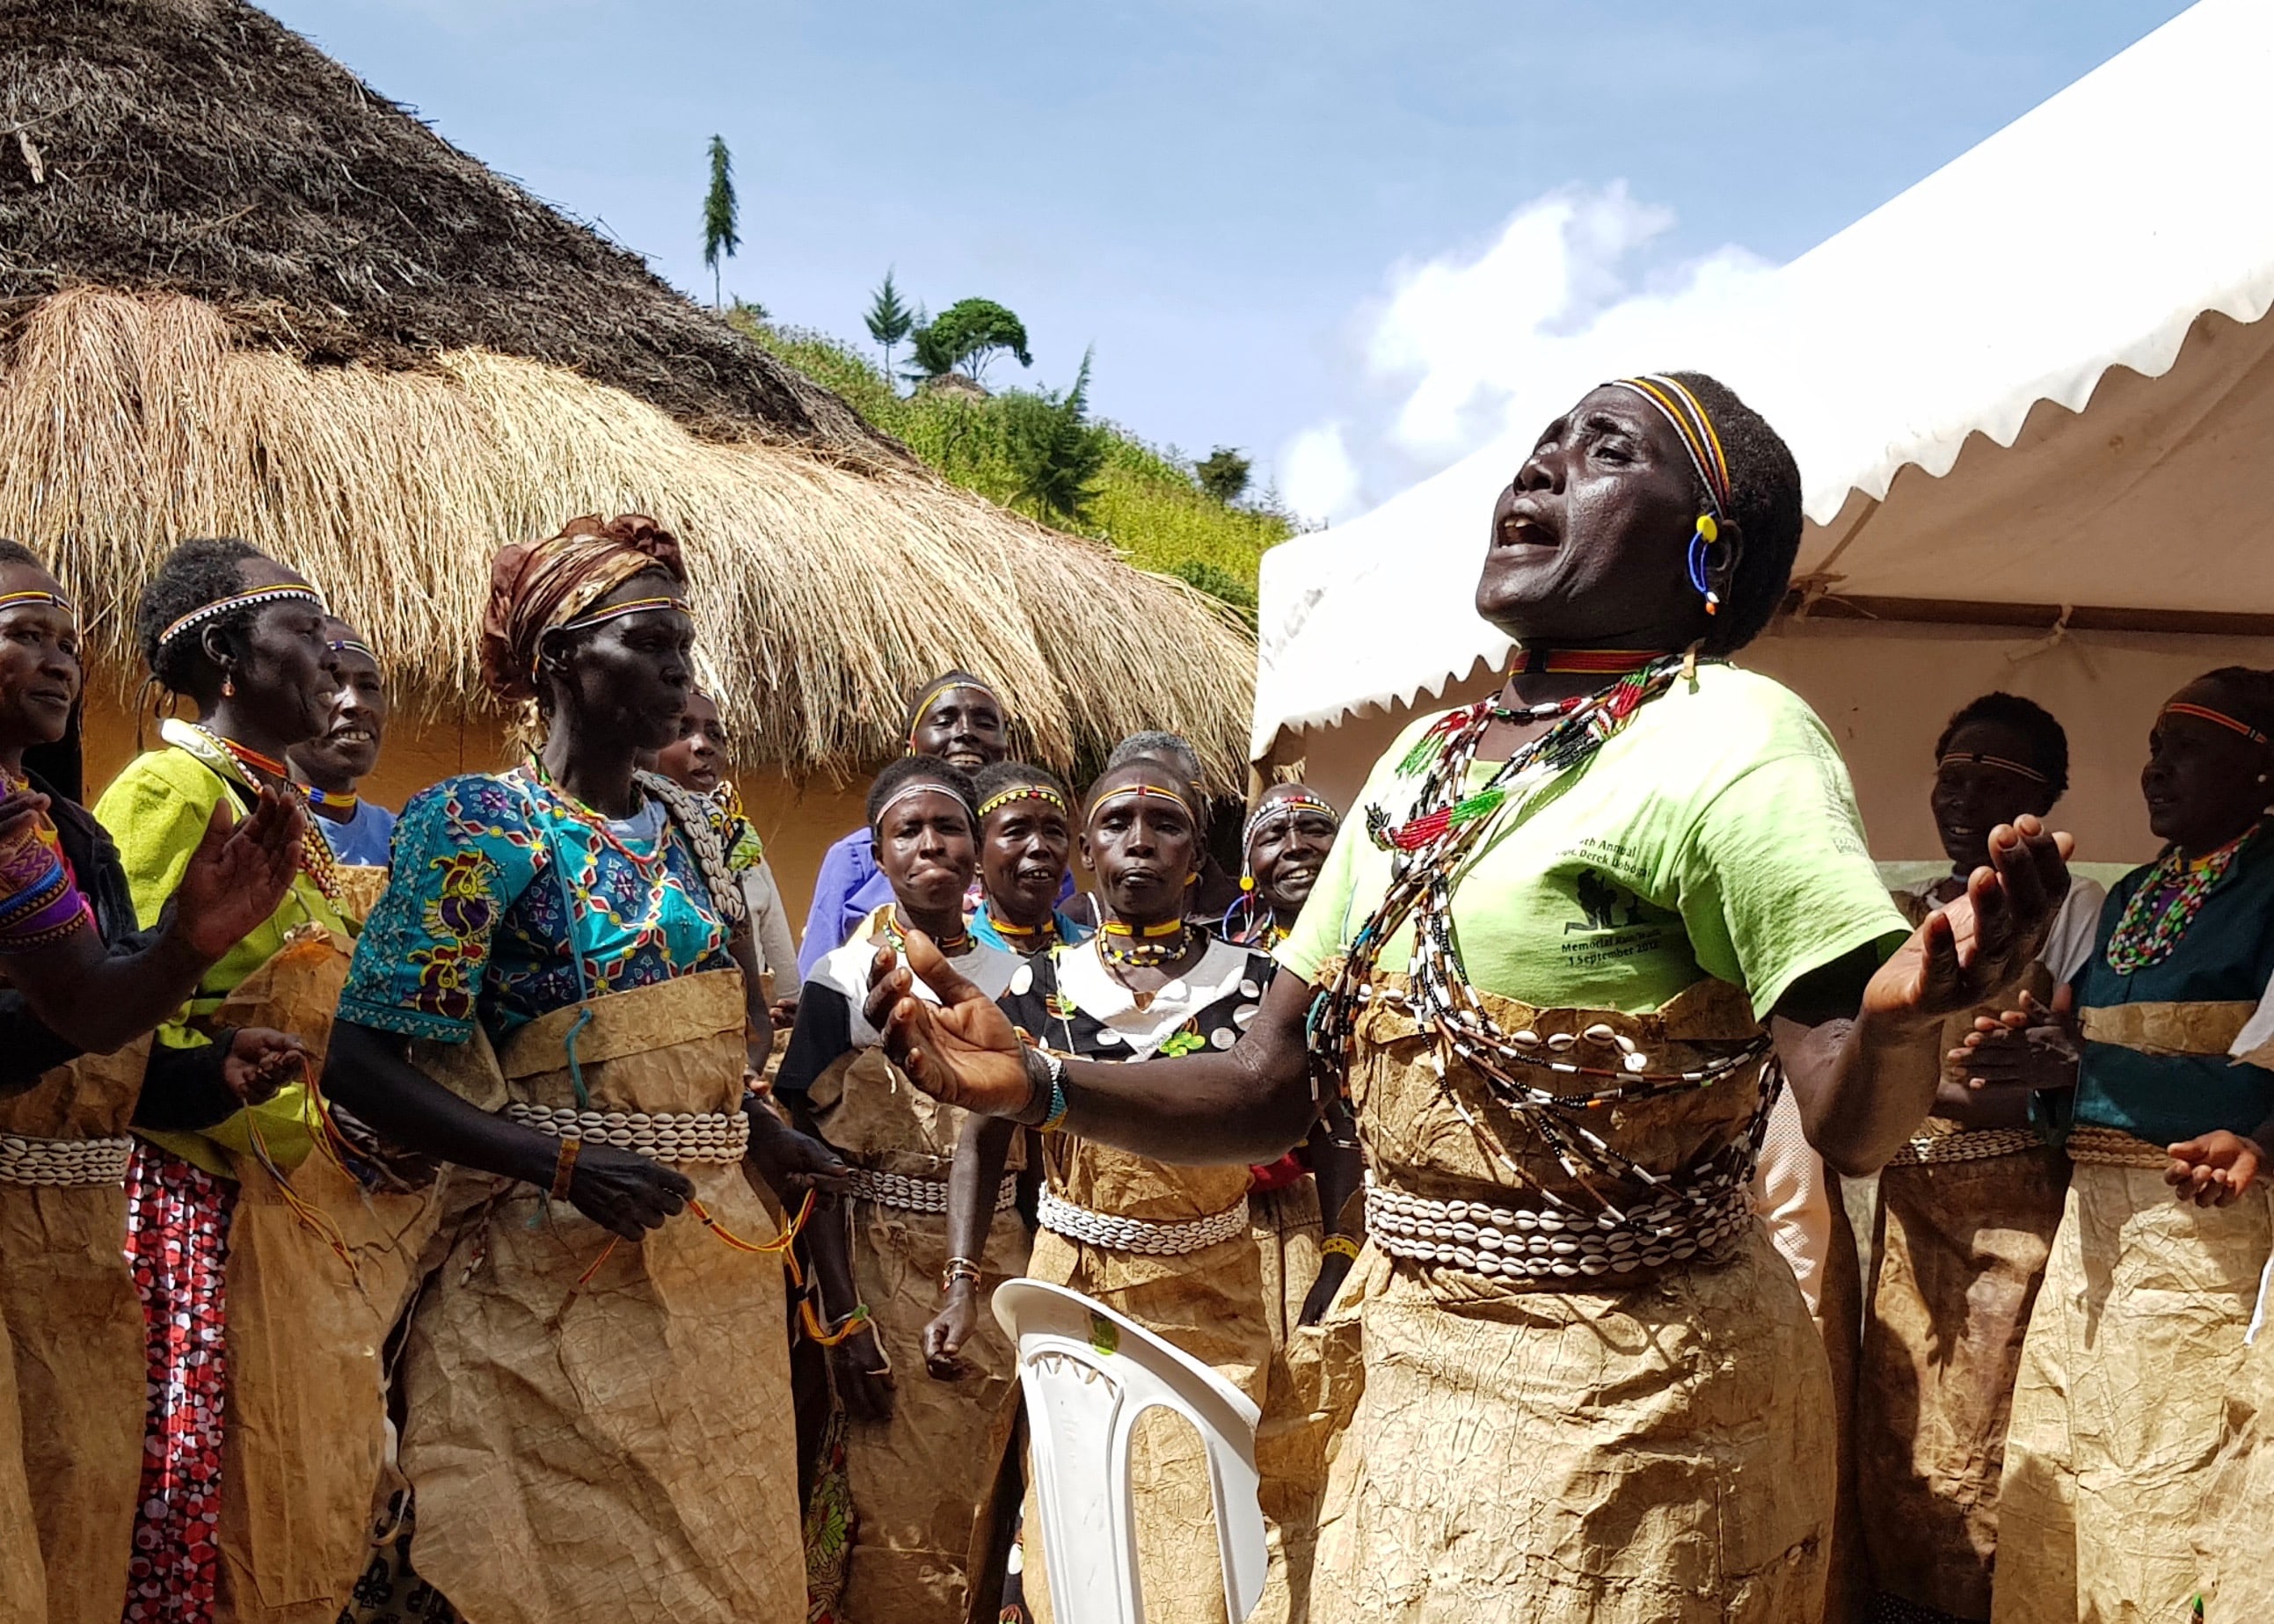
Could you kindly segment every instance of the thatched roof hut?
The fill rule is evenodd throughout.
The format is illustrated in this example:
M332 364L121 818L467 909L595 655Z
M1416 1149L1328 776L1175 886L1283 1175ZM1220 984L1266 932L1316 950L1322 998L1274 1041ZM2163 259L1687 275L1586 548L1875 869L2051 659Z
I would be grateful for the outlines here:
M1199 741L1230 780L1244 752L1254 648L1208 598L945 485L842 403L659 281L640 259L494 174L266 14L237 0L0 0L0 530L43 552L82 597L96 662L117 674L131 671L130 606L158 556L184 535L237 534L309 573L387 653L408 700L429 720L492 729L471 705L476 624L489 552L584 511L648 510L681 535L692 554L705 655L746 755L794 784L854 772L895 750L904 688L957 663L997 680L1043 758L1065 766L1135 726L1171 726Z

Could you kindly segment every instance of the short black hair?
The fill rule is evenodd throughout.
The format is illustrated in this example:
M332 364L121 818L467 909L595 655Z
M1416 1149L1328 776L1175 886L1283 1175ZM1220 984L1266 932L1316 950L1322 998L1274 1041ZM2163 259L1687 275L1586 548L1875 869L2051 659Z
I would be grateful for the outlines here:
M1178 768L1196 785L1204 778L1202 765L1197 749L1184 736L1166 731L1148 730L1130 733L1115 745L1105 763L1107 771L1139 759L1153 759Z
M1989 723L2010 728L2026 739L2030 754L2029 764L2044 775L2052 797L2057 801L2069 786L2069 748L2064 727L2047 710L2029 699L2002 691L1992 691L1972 700L1952 714L1934 745L1937 761L1947 754L1954 738L1964 727L1974 723Z
M2274 671L2240 666L2228 666L2216 669L2197 679L2196 682L2215 685L2233 700L2239 718L2274 739Z
M23 544L6 538L0 538L0 564L18 563L29 565L52 574L48 563Z
M891 763L877 774L866 801L867 823L873 836L879 814L892 796L912 780L936 783L958 797L975 819L974 833L975 838L975 793L972 777L941 757L919 755L901 757Z
M1731 484L1728 516L1740 527L1743 546L1730 589L1704 641L1706 653L1730 654L1751 643L1770 624L1787 594L1803 528L1801 475L1788 446L1766 420L1718 380L1700 372L1677 372L1667 374L1684 385L1705 409L1722 448Z
M1065 783L1046 769L1021 761L1005 760L987 765L973 777L974 809L1002 791L1032 785L1049 788L1071 805L1071 800Z
M180 543L165 557L139 600L134 620L138 644L154 676L167 690L189 693L191 681L205 660L200 638L182 637L161 647L160 634L181 617L242 590L244 560L263 556L247 542L234 538L193 538ZM248 630L259 605L249 605L228 611L207 624L239 635Z

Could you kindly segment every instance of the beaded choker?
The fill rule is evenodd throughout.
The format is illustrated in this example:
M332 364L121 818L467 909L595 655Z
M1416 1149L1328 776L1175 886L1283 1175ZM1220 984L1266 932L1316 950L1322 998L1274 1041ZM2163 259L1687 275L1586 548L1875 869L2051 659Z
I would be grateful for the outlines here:
M2170 957L2201 911L2210 892L2214 890L2243 851L2260 831L2255 824L2236 840L2192 862L2175 846L2164 853L2129 898L2104 951L2106 964L2117 974L2127 976Z
M1009 940L1022 943L1030 941L1055 943L1057 937L1057 928L1055 919L1034 927L1020 926L996 914L990 907L989 914L989 924L1000 936Z
M879 928L897 954L906 957L907 936L899 923L897 904L883 910L879 921ZM934 937L935 945L943 956L953 959L970 951L974 940L968 928L961 929L953 936L937 936Z
M1190 948L1190 929L1181 919L1157 925L1133 927L1125 921L1109 919L1103 921L1097 940L1099 955L1107 964L1133 968L1154 968L1178 959Z
M248 786L258 788L262 775L278 780L286 793L305 795L307 787L292 782L283 763L223 737L206 727L191 723L189 731L225 756L237 767L239 776ZM328 840L315 821L306 820L301 844L300 871L335 908L342 905L335 861Z
M1389 938L1410 919L1414 931L1407 998L1419 1026L1436 1038L1442 1059L1467 1065L1497 1102L1526 1125L1577 1185L1594 1192L1604 1212L1618 1214L1601 1181L1628 1181L1693 1202L1706 1199L1707 1190L1669 1189L1670 1181L1618 1152L1585 1123L1585 1112L1713 1084L1757 1064L1769 1050L1766 1034L1712 1058L1692 1071L1651 1071L1647 1057L1630 1049L1619 1052L1616 1065L1588 1065L1568 1057L1572 1046L1543 1043L1533 1033L1506 1034L1484 1008L1462 962L1449 916L1456 876L1519 779L1544 783L1583 762L1682 674L1686 661L1669 656L1589 695L1528 709L1524 719L1555 719L1549 730L1519 748L1480 791L1464 793L1468 773L1486 731L1504 710L1489 702L1457 710L1428 730L1399 766L1402 776L1422 775L1411 812L1402 823L1374 805L1365 813L1368 834L1392 856L1383 899L1353 937L1343 967L1314 1008L1310 1026L1311 1055L1320 1096L1343 1093L1359 1012L1371 995L1379 957ZM1444 1098L1480 1136L1490 1137L1448 1084L1440 1081ZM1552 1078L1577 1092L1559 1094L1542 1085ZM1756 1132L1766 1119L1766 1090L1756 1110ZM1562 1197L1543 1190L1551 1205L1566 1205Z
M344 816L351 816L359 807L360 798L357 791L328 792L311 784L298 786L311 806L339 813Z
M1623 675L1639 671L1657 661L1669 657L1662 650L1555 649L1528 647L1519 650L1510 669L1516 673L1569 673Z

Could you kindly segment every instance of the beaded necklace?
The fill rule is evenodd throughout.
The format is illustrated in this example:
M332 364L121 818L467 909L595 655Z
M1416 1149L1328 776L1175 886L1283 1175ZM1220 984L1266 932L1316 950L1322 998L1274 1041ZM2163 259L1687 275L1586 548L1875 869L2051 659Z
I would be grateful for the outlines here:
M2127 976L2169 957L2199 914L2206 899L2260 830L2255 824L2236 839L2198 860L2187 861L2176 846L2165 853L2127 902L2105 951L2105 962L2116 974Z
M638 853L617 832L611 819L578 801L552 779L540 757L531 754L529 770L535 784L544 791L555 806L588 828L644 875L662 868L667 859L670 844L666 831L659 829L651 853Z
M1019 947L1022 953L1030 956L1034 951L1042 951L1056 944L1058 939L1055 917L1043 924L1031 927L1017 925L1002 917L990 907L988 911L988 922L997 933ZM1028 943L1036 944L1029 948Z
M192 730L222 752L237 767L240 777L252 787L258 787L262 776L276 780L283 791L305 800L306 787L292 782L283 763L224 737L198 724L188 724ZM317 818L306 817L302 841L301 871L335 909L342 902L334 853Z
M1100 956L1108 965L1133 968L1155 968L1175 960L1190 949L1190 933L1186 922L1181 919L1164 923L1137 928L1119 920L1104 920L1097 939Z
M1605 1027L1588 1029L1587 1040L1618 1049L1619 1066L1591 1066L1570 1059L1576 1041L1503 1031L1484 1008L1465 972L1449 921L1454 877L1522 778L1545 782L1583 762L1684 672L1685 659L1668 657L1586 695L1511 710L1490 700L1456 710L1430 728L1398 765L1400 776L1423 775L1407 820L1395 824L1379 805L1367 808L1366 826L1378 846L1391 853L1391 874L1382 902L1354 936L1342 968L1313 1011L1310 1045L1315 1087L1321 1096L1343 1091L1360 1010L1370 997L1382 948L1410 916L1415 932L1406 999L1419 1025L1435 1033L1439 1046L1433 1060L1442 1094L1470 1126L1484 1132L1446 1080L1448 1059L1465 1064L1482 1079L1493 1098L1536 1134L1568 1175L1623 1222L1625 1215L1598 1186L1597 1179L1627 1179L1695 1203L1751 1158L1776 1082L1767 1071L1751 1132L1705 1166L1685 1170L1699 1185L1688 1191L1613 1149L1578 1114L1705 1086L1752 1066L1770 1050L1765 1034L1691 1071L1653 1072L1647 1058ZM1464 791L1483 735L1495 720L1553 723L1547 732L1521 747L1475 792ZM1569 1204L1503 1156L1503 1166L1555 1207ZM1546 1072L1585 1091L1557 1094L1519 1074Z
M352 817L359 807L360 794L356 791L329 792L312 784L298 786L311 806L337 811L344 819Z
M898 909L895 904L882 911L878 927L898 956L905 957L907 938L898 922ZM942 936L934 937L936 946L943 956L953 959L970 951L974 939L966 928L952 937Z

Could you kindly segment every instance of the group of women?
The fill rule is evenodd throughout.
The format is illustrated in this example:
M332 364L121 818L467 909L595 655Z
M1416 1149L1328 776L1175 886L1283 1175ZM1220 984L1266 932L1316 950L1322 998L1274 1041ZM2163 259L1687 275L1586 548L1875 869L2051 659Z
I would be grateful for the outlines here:
M2165 853L2097 906L2045 823L2067 772L2059 725L2006 695L1962 710L1938 747L1933 803L1952 874L1893 899L1879 883L1837 748L1798 698L1730 663L1782 601L1801 528L1797 470L1770 425L1712 378L1667 373L1606 383L1548 426L1494 508L1477 606L1520 650L1495 697L1418 721L1376 766L1348 817L1299 784L1261 793L1220 865L1201 763L1173 734L1133 735L1081 793L1011 753L1016 719L982 678L951 671L915 691L906 745L825 866L795 970L764 849L721 778L678 540L645 517L586 518L497 555L480 639L486 681L532 721L527 760L422 790L388 831L358 795L386 723L380 659L305 579L240 542L185 542L157 571L135 621L153 679L184 712L84 811L68 747L79 680L74 605L35 556L0 545L0 1617L101 1620L915 1620L1050 1614L1051 1556L1027 1500L1012 1358L984 1299L1018 1274L1070 1285L1186 1349L1256 1401L1272 1620L1819 1620L1864 1561L1880 1617L2015 1620L2246 1616L2274 1515L2274 1361L2257 1338L2274 1213L2259 1163L2274 1151L2274 858L2256 840L2274 767L2274 674L2213 672L2164 708L2142 786ZM1756 1158L1781 1094L1833 1174L1883 1173L1874 1276L1860 1327L1810 1303L1756 1216ZM1136 1544L1152 1617L1224 1619L1198 1439L1149 1420L1135 1438Z

